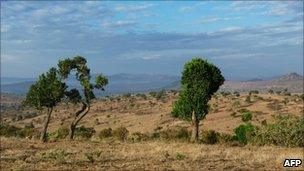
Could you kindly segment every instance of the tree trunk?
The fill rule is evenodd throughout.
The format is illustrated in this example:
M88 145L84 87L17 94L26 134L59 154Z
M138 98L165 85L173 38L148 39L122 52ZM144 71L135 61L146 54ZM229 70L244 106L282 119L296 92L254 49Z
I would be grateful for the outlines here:
M69 140L73 140L74 138L76 127L79 121L89 112L90 108L90 106L85 104L83 105L86 107L82 107L82 109L76 113L75 117L73 121L70 126L69 134L68 136ZM87 109L86 111L84 110Z
M194 110L192 113L192 126L193 128L191 138L191 142L198 142L199 134L199 121L196 116Z
M41 135L40 139L42 142L46 142L47 138L47 128L50 121L50 119L53 108L49 108L47 114L45 122Z
M70 140L74 140L73 139L75 132L76 126L74 122L75 121L73 121L70 126L70 128L68 137Z

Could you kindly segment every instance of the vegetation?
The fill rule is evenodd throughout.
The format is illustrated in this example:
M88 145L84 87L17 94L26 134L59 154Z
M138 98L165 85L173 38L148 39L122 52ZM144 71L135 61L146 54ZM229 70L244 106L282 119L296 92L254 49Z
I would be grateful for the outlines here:
M242 124L240 125L234 130L235 134L234 139L244 144L247 144L248 140L252 137L255 130L255 127L249 123L245 124Z
M90 83L91 77L90 73L90 69L87 66L87 62L85 58L80 56L76 56L75 58L69 59L60 60L58 64L60 74L63 79L67 79L71 73L75 71L75 74L76 78L80 83L82 87L83 91L83 95L82 97L77 89L73 89L67 92L66 94L70 102L74 103L75 104L79 103L82 104L82 108L75 113L74 118L74 119L70 125L69 138L71 141L74 137L75 131L77 125L80 121L90 110L90 106L92 101L95 97L95 95L93 91L95 89L99 89L103 91L104 91L104 87L108 84L108 80L105 76L101 75L96 76L95 82L94 84Z
M243 112L241 116L242 117L242 121L247 122L252 120L252 113L249 111L245 111L247 112Z
M276 117L274 122L263 125L260 129L255 130L255 135L252 140L253 143L260 145L272 145L270 144L277 145L291 147L304 147L304 116L300 117L292 116L293 115L288 115L284 116L280 115Z
M59 77L58 72L56 68L52 68L45 74L41 74L43 75L39 76L38 80L35 84L30 87L29 91L26 96L24 103L26 105L35 107L37 109L41 109L46 108L47 110L47 114L44 125L43 130L41 134L41 141L45 142L47 139L47 130L50 120L53 109L62 99L64 97L65 91L67 87L64 82L63 84Z
M200 120L205 118L208 113L208 102L211 98L213 94L217 91L224 81L224 77L221 75L221 71L214 65L209 63L205 60L199 58L195 58L185 64L184 69L182 73L182 80L181 78L182 89L179 95L178 101L174 103L172 114L175 117L190 121L191 120L193 128L192 136L191 141L194 142L198 141L198 137L199 125Z

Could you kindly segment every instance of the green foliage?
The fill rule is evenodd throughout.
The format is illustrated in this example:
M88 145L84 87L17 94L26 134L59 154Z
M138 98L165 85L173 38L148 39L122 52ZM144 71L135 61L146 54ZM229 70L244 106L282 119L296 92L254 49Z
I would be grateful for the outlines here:
M256 130L252 141L254 144L263 145L275 145L291 147L304 147L304 116L300 117L290 115L286 115L284 116L280 115L276 117L275 116L275 121L272 123L268 123L264 125L259 129Z
M203 143L210 144L216 144L219 140L219 133L218 133L213 130L210 130L206 131L202 131L201 134L201 140L199 140Z
M75 136L82 139L90 139L95 133L95 132L94 128L91 127L87 128L83 126L79 126L81 127L77 127L75 131Z
M234 139L244 144L247 144L248 140L252 137L255 130L255 127L249 123L247 124L242 124L238 126L238 127L234 129L235 134Z
M49 108L53 108L57 103L61 101L61 100L64 96L65 91L67 87L64 83L61 82L58 74L56 69L52 68L45 74L40 75L36 83L31 86L28 93L27 92L26 98L24 102L25 105L32 106L38 109L42 109L44 107Z
M242 120L242 121L247 122L252 120L252 113L249 111L245 111L247 112L243 112L241 116Z
M94 88L104 90L104 88L108 83L108 79L104 76L101 74L97 76L96 75L95 84L90 83L91 76L90 74L90 70L87 65L87 62L85 58L80 56L77 56L71 59L69 58L62 60L58 61L58 66L60 75L63 79L67 79L71 72L75 72L75 76L76 78L80 83L83 89L83 93L84 97L80 96L80 94L77 89L73 89L70 91L66 92L66 95L70 101L76 103L82 101L84 101L89 104L91 100L95 98L95 96L93 90Z
M122 141L125 141L127 139L129 132L127 129L128 128L122 127L120 127L118 128L113 131L113 136L117 138Z
M112 136L112 129L110 128L106 128L102 130L101 130L98 135L99 138L102 139L108 138Z
M220 70L215 66L207 61L200 58L195 58L185 64L184 69L182 73L182 80L181 78L182 89L180 93L178 101L174 103L172 114L175 117L179 117L186 120L191 120L192 111L194 111L197 120L201 120L207 115L208 111L208 102L212 96L219 88L223 84L224 80Z

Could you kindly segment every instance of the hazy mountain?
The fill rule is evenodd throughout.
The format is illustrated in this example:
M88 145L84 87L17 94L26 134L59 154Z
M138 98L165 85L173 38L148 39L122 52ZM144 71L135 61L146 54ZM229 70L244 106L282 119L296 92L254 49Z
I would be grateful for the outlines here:
M158 90L169 84L169 83L180 79L178 76L166 75L142 74L128 74L122 73L108 76L109 83L106 88L106 91L102 92L100 91L96 91L97 95L106 95L131 92L133 93L138 92L143 92L155 90ZM28 91L29 87L33 84L35 79L31 78L23 79L25 78L9 78L1 78L1 92L10 93L20 94L24 94ZM68 85L72 88L80 88L78 81L72 77L67 79ZM97 74L93 74L92 81L94 80Z
M304 81L302 76L296 73L290 73L285 75L266 80L264 79L253 79L246 81L232 81L226 80L224 84L224 85L221 86L220 91L237 91L244 92L252 90L258 90L264 92L268 91L269 89L278 90L282 90L286 88L291 92L296 92L300 93L303 92L303 87ZM180 87L180 81L174 81L163 88L168 89L179 89Z

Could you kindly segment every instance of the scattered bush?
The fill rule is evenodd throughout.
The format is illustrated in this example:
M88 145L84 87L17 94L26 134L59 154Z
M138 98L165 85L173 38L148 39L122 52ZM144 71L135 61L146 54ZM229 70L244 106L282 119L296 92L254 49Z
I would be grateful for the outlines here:
M66 157L68 156L68 153L63 149L57 149L53 150L46 152L41 153L42 158L45 159L52 159L56 160L60 162L64 162Z
M259 129L256 130L252 142L259 145L263 145L270 144L283 146L292 147L304 147L304 116L300 117L289 115L284 116L278 115L273 123L268 123L264 125Z
M120 127L116 129L113 131L113 136L117 138L122 141L125 141L127 138L129 131L124 127Z
M135 132L131 134L130 137L127 138L132 142L138 142L145 141L149 139L149 135L141 133L142 132Z
M83 126L79 126L81 127L77 127L75 131L75 136L81 139L90 139L95 133L95 132L94 128L90 127L87 128Z
M164 99L166 94L164 90L162 90L158 92L151 92L149 93L151 97L152 96L154 98L158 99L156 100Z
M219 133L218 133L213 130L210 130L206 131L202 131L201 134L201 140L199 140L203 143L210 144L216 144L219 140Z
M99 138L102 139L108 138L112 136L112 129L110 128L106 128L102 130L101 130L98 135Z
M252 113L249 111L247 111L243 113L242 112L241 119L242 117L242 121L247 122L251 120L252 120Z
M21 128L14 126L8 125L0 123L0 136L11 137L16 137L20 138L31 137L34 135L34 127L30 125L31 126L27 125L23 128Z
M247 144L248 140L252 137L255 130L255 127L253 125L249 124L242 124L240 125L236 128L234 130L235 133L234 140L236 140L243 144Z
M269 89L268 92L270 94L274 94L274 91L271 89Z

